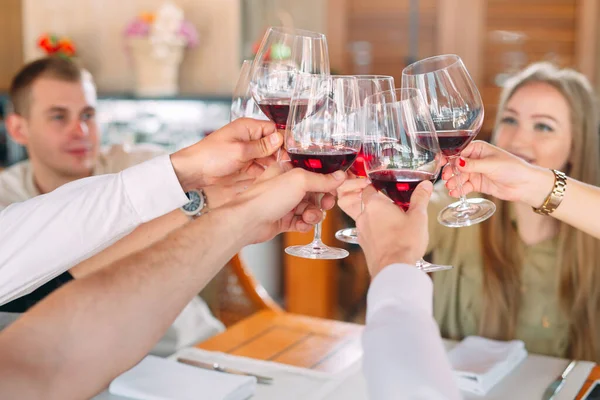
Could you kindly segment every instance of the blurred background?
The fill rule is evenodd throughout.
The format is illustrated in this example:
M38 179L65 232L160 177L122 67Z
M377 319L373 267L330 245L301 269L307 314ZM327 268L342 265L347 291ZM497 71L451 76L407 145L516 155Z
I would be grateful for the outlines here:
M460 55L479 87L485 102L486 120L479 138L486 139L490 137L501 85L511 74L534 61L548 60L562 67L572 67L584 73L597 88L600 69L599 36L600 3L596 0L180 0L172 2L182 8L186 18L198 32L197 46L183 49L181 62L176 65L177 91L163 94L145 91L135 76L140 74L140 63L131 64L135 55L126 45L129 38L125 30L136 17L157 9L165 0L2 0L0 20L0 167L6 167L25 158L25 151L7 138L1 120L8 107L6 93L12 77L23 63L44 55L39 45L39 37L49 33L70 39L76 47L76 56L93 75L99 90L98 112L103 144L124 143L153 143L174 150L193 143L228 122L231 97L242 61L251 57L266 28L271 25L282 25L327 33L332 71L341 74L382 74L394 76L399 86L402 69L411 62L436 54L453 53ZM354 248L349 258L338 262L289 259L283 256L281 241L307 243L310 236L290 236L266 245L247 249L244 257L270 294L290 311L325 317L353 320L360 317L368 280L362 254ZM326 243L334 241L331 233L349 222L333 212L325 228Z

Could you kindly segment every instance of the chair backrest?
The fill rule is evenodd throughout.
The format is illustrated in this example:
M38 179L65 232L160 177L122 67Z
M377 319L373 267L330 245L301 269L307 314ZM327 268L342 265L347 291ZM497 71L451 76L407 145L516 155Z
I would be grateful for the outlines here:
M258 311L267 310L271 310L277 312L283 312L283 310L269 295L265 289L252 274L248 267L242 261L239 254L236 254L222 270L217 275L211 283L212 296L213 301L209 301L209 305L214 315L228 327L236 323Z

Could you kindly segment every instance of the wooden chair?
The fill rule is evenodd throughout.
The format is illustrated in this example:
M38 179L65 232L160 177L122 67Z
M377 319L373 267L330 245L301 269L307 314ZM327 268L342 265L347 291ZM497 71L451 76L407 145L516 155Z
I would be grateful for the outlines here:
M237 253L222 270L217 275L210 284L211 287L208 302L212 312L217 318L227 326L230 326L253 314L258 311L267 310L278 312L283 312L283 310L269 295L265 289L252 274L248 267L243 262Z

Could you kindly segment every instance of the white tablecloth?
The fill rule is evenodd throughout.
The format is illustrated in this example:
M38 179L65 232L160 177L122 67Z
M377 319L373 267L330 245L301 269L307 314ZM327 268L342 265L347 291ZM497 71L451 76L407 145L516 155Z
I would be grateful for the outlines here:
M541 399L545 390L552 381L564 371L570 360L530 354L516 369L496 386L484 397L463 393L465 400L524 400ZM366 383L363 376L359 373L349 377L344 383L326 396L322 400L367 400ZM595 364L590 362L579 362L569 375L563 388L554 400L571 400L575 398ZM449 350L455 346L456 342L445 340L446 349Z
M195 358L205 361L219 361L230 367L273 377L275 383L270 386L258 385L257 392L252 400L298 399L307 400L367 400L366 384L358 363L350 367L342 374L334 375L263 361L231 356L226 354L206 352L198 349L185 349L182 353L189 358ZM519 366L484 397L465 394L465 400L498 400L502 399L521 400L540 399L547 386L568 366L569 360L530 354ZM568 378L565 385L555 400L572 400L576 396L595 364L588 362L579 362ZM110 395L106 392L94 398L94 400L129 400ZM445 341L446 349L451 349L456 342Z

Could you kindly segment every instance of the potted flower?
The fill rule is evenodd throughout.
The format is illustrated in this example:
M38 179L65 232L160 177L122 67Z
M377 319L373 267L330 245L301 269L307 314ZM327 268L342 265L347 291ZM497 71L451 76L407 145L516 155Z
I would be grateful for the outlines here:
M127 44L131 52L136 78L136 94L140 96L172 96L178 93L178 80L179 68L183 58L184 49L196 46L198 42L198 33L194 25L184 19L183 11L170 1L163 4L156 13L143 13L134 19L125 29L125 35L127 39Z

